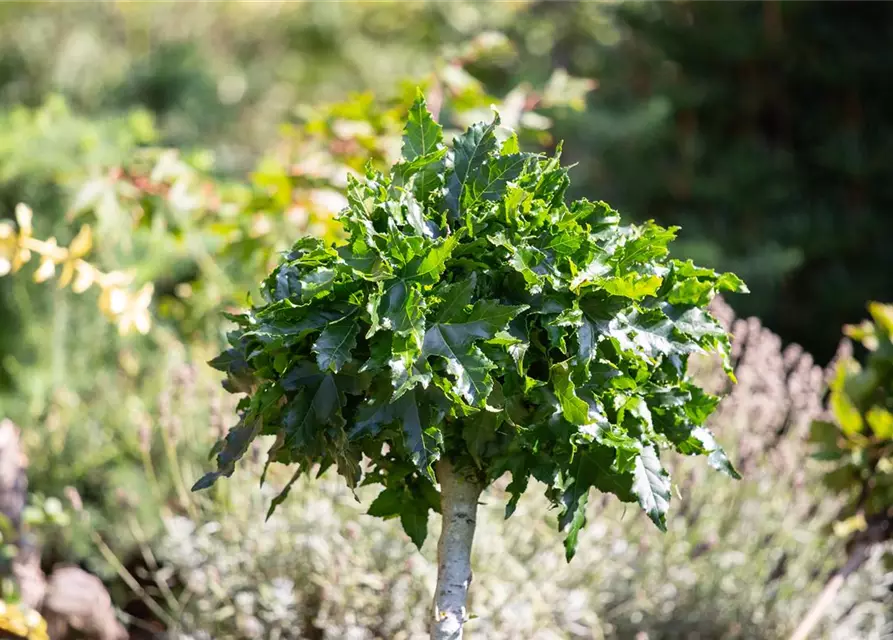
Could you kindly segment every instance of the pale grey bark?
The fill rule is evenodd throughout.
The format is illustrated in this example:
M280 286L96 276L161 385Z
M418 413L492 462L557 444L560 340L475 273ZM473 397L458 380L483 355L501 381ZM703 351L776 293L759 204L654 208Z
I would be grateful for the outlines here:
M434 601L433 621L431 627L431 640L461 640L467 616L466 605L468 589L472 579L471 560L472 545L476 522L477 507L481 486L459 475L449 461L441 460L436 465L435 470L441 489L442 529L438 547L438 578Z

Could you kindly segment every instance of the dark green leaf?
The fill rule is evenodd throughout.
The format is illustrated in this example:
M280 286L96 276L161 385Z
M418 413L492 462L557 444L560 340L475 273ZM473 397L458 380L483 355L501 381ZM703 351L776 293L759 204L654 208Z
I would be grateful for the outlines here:
M586 523L586 507L588 503L588 491L576 498L575 504L572 511L569 509L567 513L568 518L561 523L561 529L566 532L565 543L564 541L566 560L569 563L575 555L578 542L578 537L579 533Z
M322 332L317 340L313 345L312 351L317 354L317 362L321 371L329 371L338 372L351 357L351 352L356 346L356 340L359 330L358 323L349 319L345 319L338 322L329 324Z
M436 323L449 323L465 318L464 308L471 303L476 281L476 276L473 272L470 276L459 282L448 285L438 293L442 299L434 319Z
M403 395L396 403L395 412L401 422L406 446L413 462L423 474L433 481L434 477L432 466L439 456L437 449L438 441L438 433L437 426L430 424L430 414L426 405L420 403L419 394L413 390Z
M236 462L241 459L248 450L253 440L260 432L262 425L261 419L254 419L248 422L243 420L229 431L223 442L222 448L217 455L217 471L207 473L194 484L191 490L196 491L208 488L221 476L229 477L234 472Z
M420 551L427 536L427 532L428 512L426 507L412 502L405 506L400 515L401 524L406 533Z
M447 188L447 204L455 216L459 214L464 202L466 191L473 182L483 166L494 153L497 143L494 133L495 128L499 123L498 117L490 124L480 123L473 125L464 133L456 138L453 143L453 151L450 157L453 169L453 173Z
M442 324L434 325L426 332L422 349L423 357L438 356L446 361L447 370L455 379L456 390L470 405L482 405L492 389L492 381L488 372L494 366L472 342L476 339L485 339L492 336L480 323L466 323L458 325Z
M636 500L631 492L632 480L630 475L616 472L612 469L615 453L612 448L596 445L592 445L578 451L575 458L571 463L566 487L563 491L560 499L561 513L559 517L559 527L568 534L565 541L566 557L569 562L575 552L578 532L586 521L584 512L590 489L594 487L602 491L614 493L622 500L627 502Z
M281 491L272 501L265 518L266 521L273 515L278 506L286 500L293 485L304 472L303 466L298 468Z
M303 388L295 399L287 406L284 417L284 424L286 431L286 443L291 448L300 448L308 445L318 436L326 425L344 423L340 413L341 407L341 399L334 377L330 374L322 378L316 389L309 387Z
M367 513L375 517L388 518L398 516L402 511L407 498L404 491L393 488L387 488L382 491L370 506Z

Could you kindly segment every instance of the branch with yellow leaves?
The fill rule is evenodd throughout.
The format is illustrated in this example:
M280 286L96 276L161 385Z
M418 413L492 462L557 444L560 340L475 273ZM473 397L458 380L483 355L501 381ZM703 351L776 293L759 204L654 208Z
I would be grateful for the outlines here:
M145 335L151 327L149 308L153 294L153 286L149 282L136 292L132 290L133 275L120 271L101 271L83 258L92 249L92 231L88 225L83 226L68 247L59 246L54 237L44 240L33 237L33 213L26 204L18 204L15 211L17 229L10 221L0 221L0 276L17 272L37 254L41 259L33 277L36 282L45 282L56 274L57 267L62 268L57 282L60 289L70 285L74 293L82 293L94 286L100 290L99 306L104 315L117 324L119 331L122 335L135 330Z

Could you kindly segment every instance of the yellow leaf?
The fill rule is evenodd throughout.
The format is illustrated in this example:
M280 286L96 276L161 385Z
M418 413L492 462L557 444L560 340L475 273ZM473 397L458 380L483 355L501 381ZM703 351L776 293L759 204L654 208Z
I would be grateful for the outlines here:
M861 343L867 349L871 351L877 350L878 342L875 325L866 320L857 325L845 325L843 329L844 334L853 339Z
M0 222L0 276L8 274L12 269L12 262L18 251L18 241L13 226L8 222Z
M31 259L31 251L25 248L21 248L16 251L11 263L11 271L14 273L18 271L26 263Z
M63 263L61 273L57 283L60 289L66 287L71 282L75 269L72 261L68 260Z
M842 538L846 538L858 531L863 531L867 529L867 523L864 514L860 513L843 520L834 523L833 527L835 535Z
M860 432L863 425L862 416L858 410L852 403L846 394L841 391L836 390L831 393L830 402L832 410L840 425L842 430L846 435L851 436Z
M33 211L28 206L23 203L19 203L16 207L15 212L16 219L19 227L19 234L24 237L27 237L31 235L32 229Z
M31 640L49 640L46 621L35 610L0 601L0 630L15 637Z
M873 302L868 305L869 311L876 324L884 331L889 338L893 338L893 305L889 304L882 304L877 302Z
M46 281L54 275L55 271L55 264L50 258L43 258L38 268L34 274L34 281L40 283Z
M72 290L76 293L82 293L88 289L94 282L93 269L83 263L80 263L75 265L76 276L72 285Z
M69 252L72 259L81 257L88 253L92 247L92 230L88 225L84 225L69 246Z
M883 408L876 406L870 409L866 415L866 420L877 438L884 440L893 438L893 414Z

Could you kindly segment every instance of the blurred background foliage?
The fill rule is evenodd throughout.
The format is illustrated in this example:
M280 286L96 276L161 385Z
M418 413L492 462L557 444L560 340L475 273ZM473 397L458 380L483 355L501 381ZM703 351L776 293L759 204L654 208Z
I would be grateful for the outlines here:
M0 279L0 416L18 423L30 462L31 529L43 548L43 563L77 562L103 578L135 637L248 638L414 638L433 583L432 546L417 558L397 527L363 518L351 497L331 482L303 486L268 525L260 525L270 498L242 474L203 497L186 491L207 463L208 447L230 424L232 406L205 362L216 350L227 327L220 312L240 307L280 252L305 232L334 239L347 173L395 158L405 109L420 84L450 130L498 110L529 147L550 150L562 139L577 194L608 201L631 219L683 225L678 248L702 263L742 274L754 293L733 303L717 312L735 333L738 384L714 418L714 428L735 453L746 479L736 485L680 460L675 473L684 502L666 537L648 532L641 519L612 505L593 520L575 563L566 569L551 519L527 531L487 508L478 546L471 637L592 638L731 638L782 637L795 626L846 554L846 535L830 527L846 499L821 484L828 467L810 457L809 423L837 420L825 411L825 364L836 350L842 324L861 319L866 300L893 298L886 162L891 139L885 81L892 10L885 4L800 3L386 2L204 2L0 3L0 218L14 236L0 236L0 260L20 235L15 208L22 201L33 209L33 238L69 247L83 227L93 231L83 262L122 278L109 287L62 286L65 256L59 252L50 278L38 253L16 273ZM820 630L828 638L884 638L893 634L890 570L879 548L846 584ZM729 391L711 362L702 362L697 374L719 391ZM529 513L543 508L531 495Z

